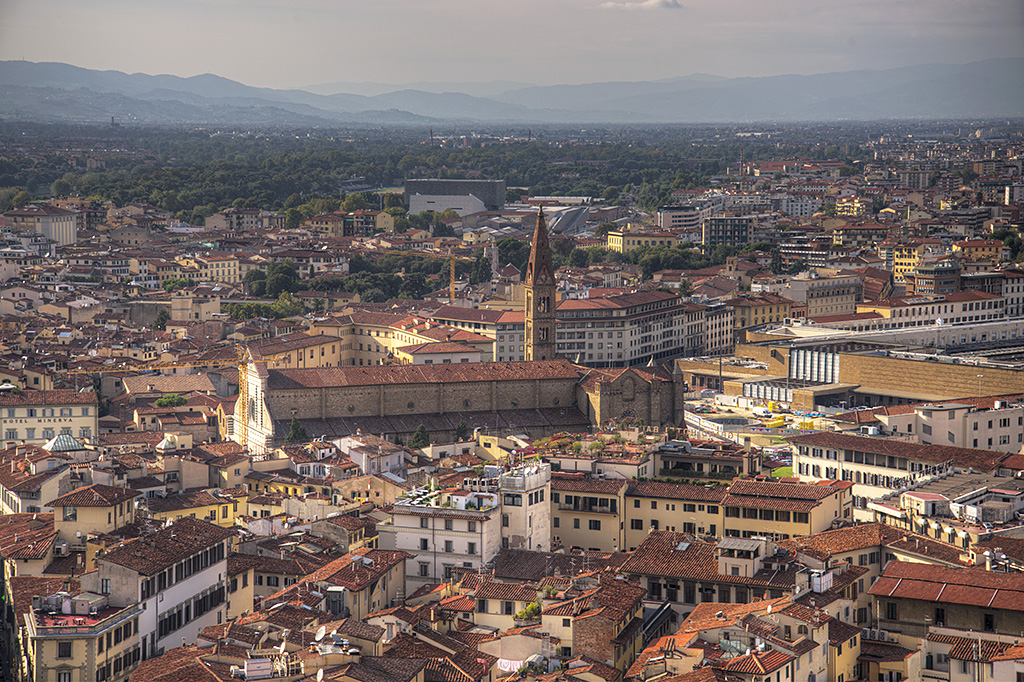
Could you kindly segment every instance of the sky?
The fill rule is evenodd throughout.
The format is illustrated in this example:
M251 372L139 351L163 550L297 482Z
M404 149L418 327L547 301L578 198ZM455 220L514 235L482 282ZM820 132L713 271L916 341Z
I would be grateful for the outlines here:
M540 84L651 80L706 73L729 77L804 74L938 63L963 63L1001 57L1024 57L1024 0L0 0L0 59L64 62L88 68L187 76L210 72L254 86L285 88L332 82L511 81Z

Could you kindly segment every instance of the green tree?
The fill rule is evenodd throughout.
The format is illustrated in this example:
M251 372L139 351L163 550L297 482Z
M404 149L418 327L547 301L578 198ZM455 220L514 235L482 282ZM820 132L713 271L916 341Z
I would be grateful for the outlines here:
M23 207L32 201L32 195L28 192L23 190L16 194L11 201L11 205L16 208Z
M290 424L289 432L286 437L286 442L292 444L305 442L308 440L307 433L304 427L297 418L297 416L293 415Z
M154 329L162 331L166 330L166 325L170 318L169 312L165 309L161 309L157 314L153 326Z
M156 400L155 405L158 407L177 407L186 404L188 401L186 397L176 393L167 393Z
M189 278L171 278L166 280L162 284L162 288L167 292L171 292L183 288L195 285L195 281Z
M430 436L424 424L420 424L409 441L409 448L417 449L426 447L430 445Z
M62 178L54 181L51 185L51 192L56 197L65 196L71 193L72 189L73 189L71 183Z
M469 430L468 426L464 420L460 420L455 429L454 433L456 441L463 441L468 439L469 435Z
M770 271L774 274L782 274L784 269L783 261L780 250L776 248L772 250L770 267Z

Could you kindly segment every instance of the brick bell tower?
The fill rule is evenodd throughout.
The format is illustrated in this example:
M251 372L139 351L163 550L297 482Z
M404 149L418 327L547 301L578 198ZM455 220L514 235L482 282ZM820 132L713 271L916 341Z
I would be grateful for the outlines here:
M555 279L547 230L542 208L538 216L525 278L526 295L525 310L526 361L545 360L553 360L556 356L555 333L556 328L555 305Z

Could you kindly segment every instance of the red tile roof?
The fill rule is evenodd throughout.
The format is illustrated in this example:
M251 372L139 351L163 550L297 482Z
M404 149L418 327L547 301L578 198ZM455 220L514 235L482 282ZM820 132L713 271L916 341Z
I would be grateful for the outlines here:
M94 484L73 491L55 499L47 506L56 507L72 506L77 507L111 507L133 499L139 496L139 491L129 488L122 488L99 484Z
M988 608L1000 610L1024 611L1024 573L996 573L980 568L953 568L909 562L890 562L883 573L870 588L869 593L877 597L900 598Z

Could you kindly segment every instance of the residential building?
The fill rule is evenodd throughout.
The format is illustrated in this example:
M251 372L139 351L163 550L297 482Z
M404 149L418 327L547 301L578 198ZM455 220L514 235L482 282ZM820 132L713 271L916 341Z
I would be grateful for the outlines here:
M105 596L111 606L121 608L131 605L141 607L137 629L133 624L131 636L141 647L141 659L147 659L179 645L183 637L188 641L194 641L201 630L209 625L223 622L225 613L227 562L233 532L191 517L185 517L163 529L128 541L105 552L96 558L97 570L82 575L83 590Z
M408 553L405 576L407 595L422 586L451 578L455 569L479 569L493 558L501 548L545 550L550 546L552 530L548 523L548 497L550 493L550 467L545 464L520 466L502 474L497 466L486 470L484 478L466 478L462 489L433 491L423 488L416 489L394 504L389 522L378 526L380 548Z
M996 262L1009 259L1009 249L999 240L972 239L952 243L953 254L968 260L986 260Z
M774 221L771 214L748 213L738 212L727 212L711 216L702 223L702 244L709 246L726 245L740 247L761 241L760 237L771 236L768 232ZM766 241L775 241L770 238Z
M99 435L99 412L98 399L94 391L79 392L72 389L55 389L51 390L29 390L17 392L7 391L0 394L0 432L5 442L22 441L33 444L43 444L62 434L87 441Z
M933 264L920 266L903 274L908 295L943 295L959 291L961 287L961 268L956 260L946 260Z
M47 239L55 242L57 246L73 245L77 240L77 220L78 212L40 203L12 209L3 214L7 227L18 233L40 233Z
M960 324L982 322L1004 319L1006 315L1005 300L1000 296L977 291L961 291L953 293L921 296L893 297L859 303L856 305L857 313L876 313L885 319L879 322L879 328L898 328L934 325L938 319L947 324Z
M26 624L21 630L21 646L16 651L23 655L21 670L26 674L25 679L70 682L85 680L126 680L141 660L141 654L138 631L143 614L143 605L132 602L123 604L109 595L83 589L74 591L63 590L32 596L31 609L17 615Z
M626 367L677 355L692 354L687 352L688 322L692 328L695 318L698 325L695 332L690 334L691 344L704 341L699 326L699 310L684 302L677 294L661 291L650 291L604 298L584 299L563 299L557 306L557 352L564 357L574 359L581 364L598 367ZM690 345L690 350L699 350Z
M793 460L794 473L803 481L838 480L852 482L853 505L855 518L868 520L872 517L867 512L869 503L907 485L912 482L951 472L955 467L969 467L983 471L993 471L1008 454L1001 452L940 445L925 445L896 440L823 432L790 437L788 440L796 445Z
M767 324L774 322L781 322L790 316L794 301L779 295L771 294L743 296L726 300L723 304L734 308L734 325L736 331Z
M0 512L7 514L42 512L44 507L74 487L70 466L71 459L60 452L53 452L34 445L16 445L0 452Z
M779 292L783 297L806 305L805 317L812 318L821 316L850 314L855 312L857 303L861 300L863 293L863 284L857 273L828 270L811 269L788 280L783 291Z
M642 247L666 246L674 247L680 243L680 239L675 234L668 232L646 232L614 230L607 233L607 248L618 253L630 253Z

